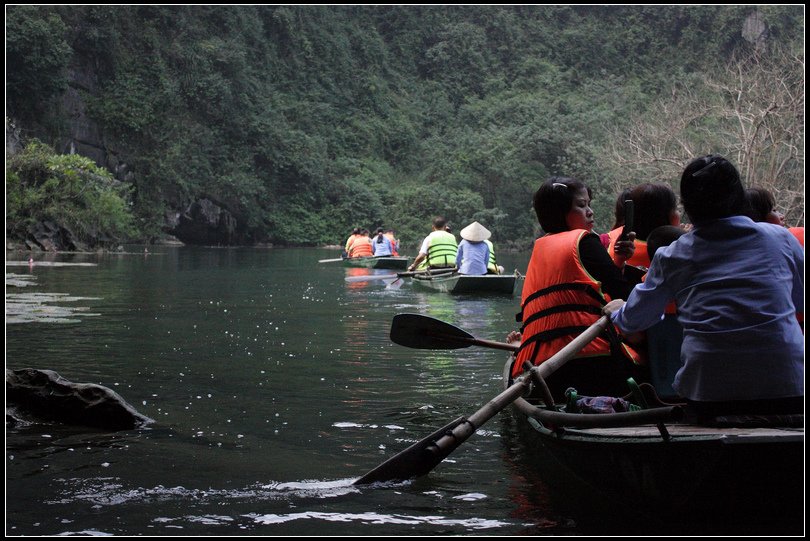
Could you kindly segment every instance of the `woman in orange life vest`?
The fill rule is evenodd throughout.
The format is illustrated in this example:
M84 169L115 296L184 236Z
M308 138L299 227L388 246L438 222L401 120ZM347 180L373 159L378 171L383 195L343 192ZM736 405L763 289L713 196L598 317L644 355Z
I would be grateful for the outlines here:
M392 251L392 256L399 256L398 250L399 246L399 240L395 236L394 229L386 229L384 232L384 236L388 238L391 243Z
M552 177L542 185L534 195L534 209L545 234L536 240L524 283L521 301L522 312L517 316L523 325L520 333L514 332L507 337L508 342L521 341L512 372L513 377L521 375L525 361L538 366L600 318L602 306L611 299L628 295L637 281L624 276L624 261L633 256L635 235L631 232L628 240L616 242L616 251L623 258L616 262L611 259L597 235L593 233L594 215L590 205L592 192L585 184L572 178ZM646 379L640 355L618 335L612 325L605 333L593 341L546 380L555 400L563 401L565 388L573 387L582 395L601 395L624 396L629 389L626 383L627 377Z
M357 227L352 230L351 234L348 238L344 246L344 249L341 257L345 258L349 257L349 251L353 243L361 234L361 228Z
M680 215L677 209L677 196L669 185L656 183L643 183L629 190L628 198L634 202L633 223L633 229L636 234L635 243L635 253L625 264L637 267L649 268L650 260L648 256L646 242L649 234L656 228L667 225L680 226ZM622 231L622 227L614 227L609 234L610 240L608 250L609 254L614 255L614 246Z
M370 233L368 229L362 229L360 235L356 237L348 249L348 258L367 257L373 257L373 251L369 234Z

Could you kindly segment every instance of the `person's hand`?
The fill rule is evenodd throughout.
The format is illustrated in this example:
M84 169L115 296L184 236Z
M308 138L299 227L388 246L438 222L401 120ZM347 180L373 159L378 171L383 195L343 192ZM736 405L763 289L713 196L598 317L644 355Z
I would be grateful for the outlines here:
M625 303L625 301L621 299L615 299L606 304L602 309L602 314L607 315L611 315L619 310Z
M508 334L506 338L506 342L510 344L517 343L519 343L514 345L519 345L522 339L522 336L520 332L516 331L513 331Z
M634 241L636 237L635 232L630 231L627 236L627 239L623 240L617 240L614 246L614 262L619 266L623 265L626 260L630 259L634 255L635 249L635 245Z

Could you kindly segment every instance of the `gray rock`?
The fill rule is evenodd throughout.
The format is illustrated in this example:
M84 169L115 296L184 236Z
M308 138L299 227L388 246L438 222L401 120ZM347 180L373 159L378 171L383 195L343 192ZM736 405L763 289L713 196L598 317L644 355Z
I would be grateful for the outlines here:
M110 389L101 385L84 383L76 383L66 380L54 371L27 368L16 370L6 369L6 401L8 421L8 408L14 408L17 412L32 415L40 420L92 427L112 431L134 429L155 421L139 413L119 395Z

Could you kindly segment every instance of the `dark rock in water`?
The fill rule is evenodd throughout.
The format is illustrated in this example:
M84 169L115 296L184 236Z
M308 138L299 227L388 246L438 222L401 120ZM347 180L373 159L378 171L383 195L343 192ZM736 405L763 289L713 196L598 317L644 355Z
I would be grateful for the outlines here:
M154 421L139 413L119 395L107 387L94 384L76 383L66 380L53 371L28 368L17 370L6 370L6 405L16 407L18 411L34 415L41 420L88 426L108 430L123 430L136 428Z

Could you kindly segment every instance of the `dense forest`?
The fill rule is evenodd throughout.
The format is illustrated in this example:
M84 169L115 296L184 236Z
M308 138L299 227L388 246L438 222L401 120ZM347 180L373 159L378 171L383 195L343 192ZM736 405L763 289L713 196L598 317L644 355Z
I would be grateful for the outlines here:
M594 190L598 230L608 229L618 188L649 180L677 183L683 164L694 155L719 152L738 164L748 183L770 188L791 225L804 221L804 11L803 5L725 6L86 6L6 6L7 237L21 240L42 222L60 224L91 245L102 239L154 241L170 233L191 243L303 245L341 244L353 227L391 226L406 243L415 243L427 233L432 216L443 214L459 229L474 219L488 226L496 242L525 248L539 230L531 208L532 193L550 174L583 178ZM197 213L215 216L204 233L184 226Z

